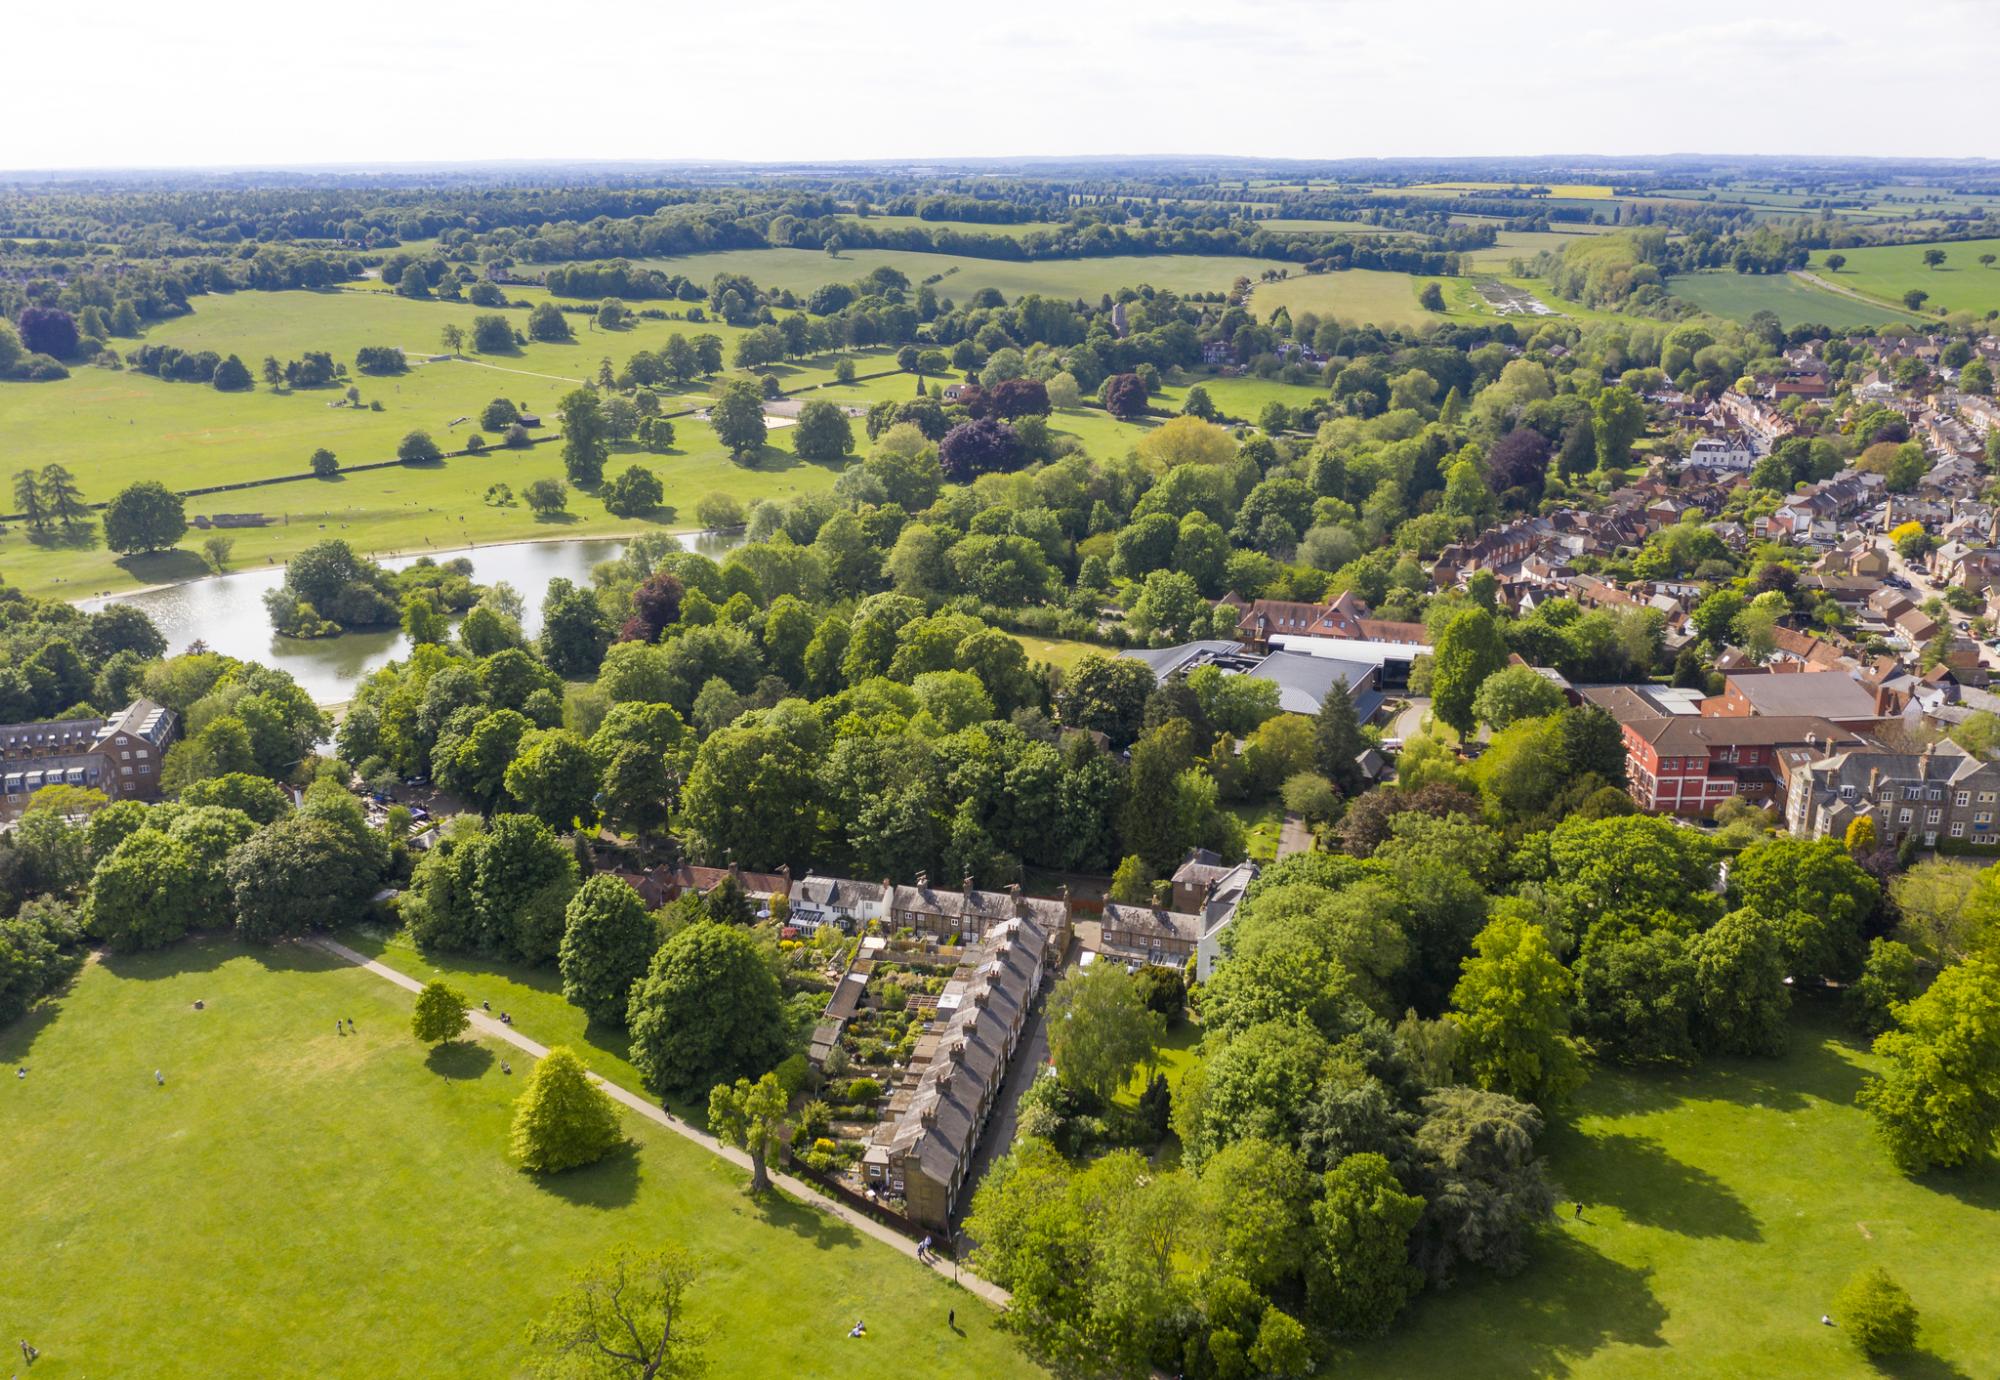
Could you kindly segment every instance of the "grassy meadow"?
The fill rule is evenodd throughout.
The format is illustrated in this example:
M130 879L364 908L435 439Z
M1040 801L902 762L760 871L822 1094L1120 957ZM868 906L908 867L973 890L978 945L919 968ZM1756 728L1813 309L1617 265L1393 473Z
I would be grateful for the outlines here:
M1413 326L1446 320L1491 319L1494 313L1474 301L1472 281L1376 270L1357 269L1319 274L1300 274L1255 286L1252 295L1254 312L1263 319L1282 305L1295 317L1305 311L1358 324L1371 323L1386 326ZM1424 285L1435 281L1446 293L1446 313L1429 312L1418 304L1417 295ZM1465 289L1455 297L1454 288Z
M1913 1182L1895 1171L1853 1098L1873 1058L1815 1011L1795 1017L1790 1052L1779 1060L1718 1060L1691 1071L1598 1069L1544 1145L1562 1204L1524 1272L1512 1280L1472 1280L1419 1300L1387 1339L1352 1347L1341 1373L1392 1376L1567 1376L1576 1380L1811 1375L1821 1379L1989 1376L2000 1353L2000 1254L1972 1246L2000 1235L2000 1171L1992 1166ZM1853 1272L1883 1265L1907 1287L1922 1315L1921 1354L1876 1368L1819 1319Z
M0 1209L17 1267L0 1272L0 1319L41 1349L37 1380L103 1376L511 1376L523 1373L523 1328L544 1313L571 1273L617 1244L683 1246L702 1265L692 1304L715 1376L876 1377L894 1368L1000 1377L1035 1374L983 1305L910 1259L818 1212L781 1201L752 1202L743 1172L683 1138L628 1113L629 1149L595 1166L543 1179L506 1162L507 1129L530 1062L517 1051L473 1040L428 1052L410 1037L411 994L312 948L193 941L153 955L95 962L60 1002L0 1032L0 1061L31 1069L0 1087ZM326 1026L351 1016L359 1033L338 1037ZM845 1336L856 1316L869 1324L865 1340Z
M1909 314L1900 307L1876 306L1821 289L1788 274L1739 274L1728 269L1676 275L1668 281L1671 292L1716 315L1744 322L1757 311L1771 310L1786 327L1803 323L1820 324L1835 328L1866 327L1909 320Z
M705 284L721 273L745 273L760 287L804 294L830 282L855 282L883 265L904 273L916 287L931 279L939 296L961 303L983 288L997 288L1010 302L1027 293L1070 299L1081 297L1094 301L1121 288L1148 285L1180 292L1225 291L1238 276L1253 278L1278 265L1277 261L1237 256L1183 255L1135 255L1017 262L928 252L853 248L831 258L824 251L786 248L734 250L632 261Z
M1810 269L1845 287L1894 304L1897 317L1902 318L1901 301L1904 293L1915 288L1930 294L1925 310L1965 311L1981 315L2000 308L2000 260L1991 268L1977 262L1981 254L2000 254L2000 238L1845 249L1846 262L1836 274L1826 269L1826 250L1813 253ZM1945 263L1934 270L1923 264L1923 252L1934 247L1947 255Z

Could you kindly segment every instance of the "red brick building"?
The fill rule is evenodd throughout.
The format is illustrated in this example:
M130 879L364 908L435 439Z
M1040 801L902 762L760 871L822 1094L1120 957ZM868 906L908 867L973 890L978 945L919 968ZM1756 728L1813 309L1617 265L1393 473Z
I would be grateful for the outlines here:
M1818 753L1868 745L1868 739L1818 716L1764 716L1719 718L1680 715L1627 721L1621 725L1627 749L1628 790L1637 806L1648 813L1703 816L1734 795L1760 803L1779 798L1778 753L1785 748L1809 748Z

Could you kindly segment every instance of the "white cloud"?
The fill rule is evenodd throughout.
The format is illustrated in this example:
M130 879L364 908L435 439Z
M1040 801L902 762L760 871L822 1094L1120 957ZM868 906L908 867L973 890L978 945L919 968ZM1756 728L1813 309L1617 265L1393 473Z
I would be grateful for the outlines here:
M1904 0L1888 15L1872 0L1823 0L1811 10L1747 0L1725 18L1579 0L1528 0L1502 8L1481 0L1240 0L1224 5L1175 0L1141 10L1089 0L1016 0L1001 10L890 0L845 7L809 0L660 3L655 0L491 0L475 8L415 0L355 0L330 10L271 6L267 0L207 0L197 17L145 0L103 0L95 6L25 6L7 19L12 63L0 167L204 165L514 158L821 159L1159 152L1321 157L1696 151L1967 156L1993 152L1979 102L2000 44L1982 6L1967 0Z

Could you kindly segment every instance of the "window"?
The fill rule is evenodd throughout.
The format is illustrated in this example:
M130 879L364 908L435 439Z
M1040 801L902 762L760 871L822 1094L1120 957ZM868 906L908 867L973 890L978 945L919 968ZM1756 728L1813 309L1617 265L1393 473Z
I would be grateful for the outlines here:
M1856 792L1855 787L1851 785L1842 785L1839 791L1840 797L1845 800L1850 800L1854 799Z
M137 750L137 757L142 760L147 759L150 755L147 749L142 748Z
M1924 837L1924 847L1935 847L1937 840L1937 835L1935 831L1927 831Z
M132 755L130 751L121 751L120 756L121 760L129 760Z
M121 774L128 777L133 774L133 770L130 765L120 767Z
M1928 789L1925 798L1932 801L1937 801L1942 799L1943 793L1942 788L1934 786Z
M1955 799L1955 806L1961 808L1968 806L1970 802L1971 791L1961 790L1956 792Z
M1993 816L1993 811L1977 811L1974 816L1974 823L1981 825L1989 824L1992 820Z
M1926 823L1934 825L1941 821L1942 814L1942 810L1937 808L1931 808L1926 813Z
M1902 808L1898 814L1898 822L1902 824L1907 824L1911 822L1912 816L1912 811L1907 808Z
M1990 804L1995 803L1996 797L1996 792L1992 791L1981 791L1978 795L1979 803L1984 804Z
M1913 801L1921 798L1921 793L1920 788L1913 786L1905 788L1904 799Z
M1950 830L1951 837L1956 838L1963 838L1965 831L1965 824L1961 821L1957 821L1952 824Z

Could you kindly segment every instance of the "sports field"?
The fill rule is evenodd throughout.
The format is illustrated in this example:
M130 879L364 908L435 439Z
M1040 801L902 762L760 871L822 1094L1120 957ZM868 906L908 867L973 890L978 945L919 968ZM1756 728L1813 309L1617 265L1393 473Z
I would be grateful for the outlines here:
M1794 1020L1791 1053L1779 1060L1723 1060L1692 1071L1597 1071L1579 1095L1576 1119L1545 1140L1561 1215L1520 1277L1472 1282L1421 1299L1383 1342L1355 1347L1340 1373L1393 1376L1563 1376L1583 1380L1698 1380L1754 1376L1937 1377L1991 1376L2000 1355L2000 1255L1986 1245L2000 1237L2000 1169L1911 1181L1895 1171L1852 1099L1872 1058L1816 1014ZM1883 1265L1909 1290L1922 1316L1921 1353L1877 1370L1819 1319L1853 1272Z
M1726 269L1673 276L1668 282L1671 292L1716 315L1744 322L1757 311L1771 310L1787 328L1804 322L1837 328L1864 327L1909 320L1908 313L1899 308L1879 307L1815 287L1789 274L1739 274Z
M160 953L93 964L58 1006L0 1031L0 1221L7 1223L9 1268L0 1272L0 1326L41 1348L36 1380L132 1375L154 1377L511 1376L523 1373L523 1328L543 1314L571 1272L618 1244L683 1246L701 1262L694 1316L712 1335L707 1354L715 1376L1035 1375L982 1303L897 1252L812 1209L747 1198L743 1172L678 1136L628 1114L629 1151L582 1171L536 1180L504 1159L511 1106L528 1069L520 1052L467 1041L430 1054L409 1035L410 994L314 949L191 942ZM335 1018L353 1018L358 1034L335 1036ZM857 1316L870 1335L845 1336Z
M1991 267L1978 262L1981 255L2000 255L2000 238L1912 244L1843 250L1847 263L1835 274L1826 269L1827 251L1814 252L1810 268L1841 285L1900 306L1904 293L1914 289L1930 294L1924 310L1966 311L1981 315L2000 308L2000 256ZM1933 248L1946 254L1945 262L1934 270L1923 263L1923 253Z
M1019 262L924 252L854 248L832 258L822 251L798 249L749 249L632 261L705 284L721 273L742 273L760 287L806 293L831 282L855 282L882 265L906 274L914 287L931 281L940 297L962 302L984 287L996 288L1010 301L1030 292L1068 299L1083 297L1092 302L1123 287L1147 285L1183 292L1226 290L1239 275L1253 280L1270 268L1283 266L1276 261L1236 256L1174 255L1135 255Z

